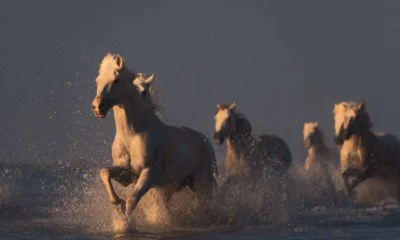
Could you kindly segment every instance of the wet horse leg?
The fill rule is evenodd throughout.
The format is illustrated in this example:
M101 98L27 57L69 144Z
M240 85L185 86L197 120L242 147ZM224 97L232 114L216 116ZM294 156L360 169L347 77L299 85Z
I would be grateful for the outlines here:
M128 217L133 211L136 207L141 198L145 195L152 186L153 184L154 172L152 172L152 169L148 168L142 170L134 188L132 196L128 197L126 203L126 209L125 216Z
M352 171L350 169L346 169L341 175L343 179L344 185L347 193L350 197L352 189L350 189L349 178L350 174L351 176Z
M338 201L336 194L336 188L335 186L331 175L329 175L325 177L326 185L327 183L327 188L329 196L331 199L331 204L335 205L339 202Z
M350 196L351 196L353 192L354 189L361 183L372 176L372 171L369 169L364 170L356 169L346 170L347 174L346 173L347 177L345 181L345 185L347 189L349 197ZM349 183L348 178L351 175L355 176L355 179L350 183L352 184Z
M116 194L111 182L112 178L125 187L126 187L137 180L137 176L134 175L131 171L115 166L112 167L102 168L100 171L100 175L108 193L109 197L111 203L116 205L120 204L122 200Z
M367 179L371 177L371 172L368 170L364 171L362 170L355 172L356 176L356 177L352 182L350 186L350 189L353 190L361 183Z

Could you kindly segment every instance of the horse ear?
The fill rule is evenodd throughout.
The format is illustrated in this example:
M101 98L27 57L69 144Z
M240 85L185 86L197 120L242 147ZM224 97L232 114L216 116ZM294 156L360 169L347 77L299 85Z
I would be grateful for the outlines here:
M364 100L359 104L358 108L362 111L365 111L366 107L366 102Z
M317 127L318 126L318 122L314 122L314 127Z
M122 69L123 65L123 58L118 54L116 54L116 63L118 67L119 70Z
M235 101L229 106L229 110L234 110L236 106L236 102Z
M218 103L216 106L216 108L217 110L221 108L222 106L222 105Z
M344 106L344 102L338 102L340 103L335 103L334 105L334 109L336 112L339 108L340 109L341 106Z
M145 81L146 84L151 84L154 77L154 72L152 75L148 77Z

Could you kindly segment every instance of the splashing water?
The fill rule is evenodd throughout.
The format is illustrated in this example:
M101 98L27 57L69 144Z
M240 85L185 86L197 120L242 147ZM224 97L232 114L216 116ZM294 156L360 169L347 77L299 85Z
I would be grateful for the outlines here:
M302 166L293 165L286 183L286 190L278 186L273 179L263 179L254 184L244 181L228 186L225 194L218 190L207 207L202 208L197 205L190 190L186 189L172 197L168 215L156 189L153 189L143 197L134 213L131 221L127 222L117 214L116 208L108 202L108 197L99 177L97 167L85 167L81 169L71 169L67 167L45 167L39 168L28 165L14 166L1 166L0 179L0 232L18 232L22 229L50 230L58 232L82 232L86 234L95 234L111 232L137 232L172 233L176 231L217 231L252 227L274 226L278 228L317 224L322 218L325 222L332 221L374 221L381 220L388 214L388 210L369 210L361 211L353 206L349 209L349 198L341 193L340 183L335 183L339 202L336 206L332 206L326 187L318 179L318 172L315 177L302 171ZM358 187L355 200L360 203L381 203L378 197L393 198L393 185L373 180L367 180ZM124 200L132 190L133 185L125 188L114 182L117 192Z

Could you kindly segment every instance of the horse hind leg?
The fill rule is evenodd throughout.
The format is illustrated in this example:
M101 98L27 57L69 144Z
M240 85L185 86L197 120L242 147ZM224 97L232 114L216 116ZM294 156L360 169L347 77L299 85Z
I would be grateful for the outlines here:
M106 188L111 203L116 205L120 204L122 200L118 197L112 185L111 180L112 179L116 180L119 183L125 187L137 181L137 177L131 172L127 170L115 166L113 167L102 168L100 171L100 176Z

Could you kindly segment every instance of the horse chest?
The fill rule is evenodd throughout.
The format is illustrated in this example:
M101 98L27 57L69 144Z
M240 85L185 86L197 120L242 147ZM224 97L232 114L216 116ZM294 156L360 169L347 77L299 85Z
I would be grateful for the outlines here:
M364 166L366 163L365 154L363 150L358 149L358 150L351 153L348 160L349 161L349 165L353 167L354 168L364 168Z
M133 170L139 171L144 168L149 167L153 165L157 162L158 158L156 151L157 148L153 147L155 145L151 143L153 142L147 141L144 139L139 137L139 138L133 140L130 145L129 148L129 153L131 161L129 162Z

